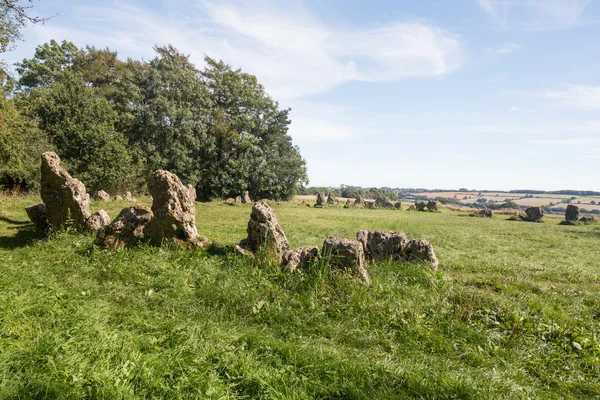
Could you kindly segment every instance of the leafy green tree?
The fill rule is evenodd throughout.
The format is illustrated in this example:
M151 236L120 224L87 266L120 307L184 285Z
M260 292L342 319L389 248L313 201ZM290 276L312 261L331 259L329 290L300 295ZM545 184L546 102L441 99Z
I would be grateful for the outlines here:
M221 121L229 125L245 145L251 142L252 146L241 146L246 151L253 154L245 158L239 158L239 147L225 148L237 154L239 159L247 161L234 164L240 170L234 174L242 177L242 171L247 171L248 175L246 187L254 198L289 198L297 191L300 185L308 182L306 172L305 162L300 155L298 148L293 145L291 138L287 133L290 122L289 115L290 109L279 109L278 103L270 98L255 76L235 70L221 61L217 61L209 57L205 57L206 67L201 74L209 89L211 97L215 104L215 110L212 120L213 124ZM218 173L216 169L222 170L223 164L210 164L208 175Z
M45 133L37 127L36 123L19 112L12 101L0 100L0 187L13 190L22 189L34 189L39 187L40 177L40 157L43 152L53 150L53 146Z
M48 19L42 17L30 15L35 2L34 0L0 0L0 54L10 50L16 41L22 38L21 30L27 23L38 24L43 23Z
M130 175L131 157L127 150L125 137L114 129L116 114L106 99L99 95L95 89L88 86L78 74L71 72L62 74L57 80L47 87L33 89L19 98L19 103L24 110L38 121L38 125L52 140L59 154L69 168L71 173L84 182L90 190L104 189L113 190L126 186Z
M197 71L188 58L171 46L155 48L159 56L150 61L147 68L140 68L137 72L135 80L139 88L140 99L131 105L132 109L133 119L130 129L124 132L135 151L134 156L140 159L147 167L148 171L159 169L166 169L178 175L186 183L196 186L201 180L206 159L203 155L206 151L208 124L212 105L206 86L197 78Z
M54 40L37 47L33 58L29 59L24 59L21 63L17 63L17 71L20 75L18 85L21 90L29 90L33 88L47 87L59 79L63 74L72 70L75 58L81 54L81 51L71 42L64 41L60 44Z

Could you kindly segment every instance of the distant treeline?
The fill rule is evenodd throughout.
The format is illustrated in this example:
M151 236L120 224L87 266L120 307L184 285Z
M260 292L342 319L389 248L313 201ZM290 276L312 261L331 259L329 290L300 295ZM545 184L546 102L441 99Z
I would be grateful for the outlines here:
M352 186L342 185L338 188L322 187L313 187L303 188L300 190L300 194L305 195L315 195L320 192L327 194L332 193L335 197L354 198L361 196L364 198L370 198L374 199L380 197L389 199L394 201L398 199L398 194L395 190L387 188L359 188Z
M0 67L0 186L11 189L35 189L39 183L40 154L44 151L55 150L71 174L84 182L90 191L102 189L112 192L123 190L142 190L149 172L164 168L178 175L184 183L195 186L199 199L231 197L248 190L253 198L287 199L294 195L299 187L308 183L305 162L288 134L290 109L282 109L265 91L254 76L232 68L221 61L206 57L204 69L197 69L187 56L171 46L155 47L156 57L150 60L119 60L115 51L90 47L81 49L69 42L58 43L53 40L37 48L33 57L17 64L19 79L13 80Z

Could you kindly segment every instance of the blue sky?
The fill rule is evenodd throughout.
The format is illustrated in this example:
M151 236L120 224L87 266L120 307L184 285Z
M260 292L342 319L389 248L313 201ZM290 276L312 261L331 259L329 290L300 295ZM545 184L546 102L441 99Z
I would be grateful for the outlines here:
M282 107L292 107L290 133L307 161L311 186L357 185L403 187L503 189L577 189L600 190L598 171L600 164L600 0L418 0L355 1L341 0L265 1L172 0L168 1L40 1L35 14L57 16L44 25L25 29L25 41L6 57L10 63L32 55L36 46L52 39L71 41L80 46L88 44L117 50L122 58L153 58L152 45L172 43L201 67L204 53L256 75Z

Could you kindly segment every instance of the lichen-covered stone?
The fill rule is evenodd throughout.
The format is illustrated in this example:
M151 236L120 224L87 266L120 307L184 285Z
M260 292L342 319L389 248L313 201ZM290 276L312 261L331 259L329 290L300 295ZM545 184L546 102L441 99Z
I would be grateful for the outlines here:
M50 225L46 213L46 208L45 204L41 203L41 204L34 205L26 208L26 212L29 218L34 224L37 230L44 232L50 229Z
M579 219L580 212L579 207L575 205L569 204L566 209L565 216L565 220L568 222L577 222Z
M159 170L152 173L148 181L148 189L153 198L152 209L154 216L144 228L144 236L156 244L160 244L164 240L174 239L178 244L204 247L210 243L196 231L195 207L196 191L191 185L185 186L175 174L164 170Z
M361 243L357 241L338 237L339 236L329 236L324 242L322 251L323 257L329 258L331 267L339 270L348 271L355 275L368 284L371 282L365 266L365 259L363 247Z
M293 272L299 269L303 269L307 268L311 264L318 260L320 255L319 248L315 246L306 246L304 247L300 247L293 250L286 251L282 256L281 269L289 272Z
M426 211L427 205L428 204L422 201L418 201L414 203L415 209L418 211Z
M319 206L322 207L326 205L326 201L325 194L321 192L320 191L317 195L317 197L315 207Z
M402 232L372 231L366 230L357 231L357 240L362 244L365 254L366 260L385 260L389 259L398 260L402 258L404 246L408 240L407 236Z
M439 205L437 201L433 200L429 200L426 207L427 207L428 210L432 212L433 211L438 211L438 209Z
M85 229L85 221L91 216L90 207L90 198L86 191L85 185L80 181L71 177L69 173L60 166L60 159L56 153L52 152L46 152L42 154L41 171L41 196L43 201L46 206L46 215L51 227L60 229L68 223L72 223L76 228Z
M111 223L110 217L103 209L92 214L86 221L86 228L90 230L98 230Z
M541 221L544 215L544 210L540 207L531 207L525 210L525 216L521 218L527 221L532 222L537 222Z
M434 251L433 247L427 240L423 239L413 239L415 240L410 240L404 245L402 258L406 261L413 262L415 261L420 262L425 262L431 264L435 271L438 269L439 263Z
M94 244L107 249L118 250L126 246L132 245L144 239L144 229L147 223L152 219L153 215L152 211L147 207L140 205L124 208L112 222L98 230Z
M243 204L247 204L251 203L251 199L249 195L249 191L244 191L242 198L242 202Z
M94 197L95 200L100 201L106 202L110 201L110 196L107 192L103 190L98 190L100 191L97 191Z
M277 217L273 209L267 204L263 202L256 202L253 206L247 228L247 238L240 242L240 247L256 252L263 247L280 262L284 253L290 249L290 246L287 238L278 222Z

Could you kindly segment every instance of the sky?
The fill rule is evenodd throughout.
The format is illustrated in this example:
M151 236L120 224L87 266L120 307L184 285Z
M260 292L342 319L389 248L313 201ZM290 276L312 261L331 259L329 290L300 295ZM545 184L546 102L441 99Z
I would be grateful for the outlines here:
M311 186L380 186L410 188L532 189L549 190L569 189L600 190L600 0L311 0L280 1L170 0L166 1L70 0L60 1L40 0L35 9L35 15L56 16L42 26L27 27L17 48L4 56L9 63L32 57L35 47L52 39L116 50L121 58L153 59L153 45L173 44L201 68L205 54L255 75L281 107L291 107L290 134L306 161Z

